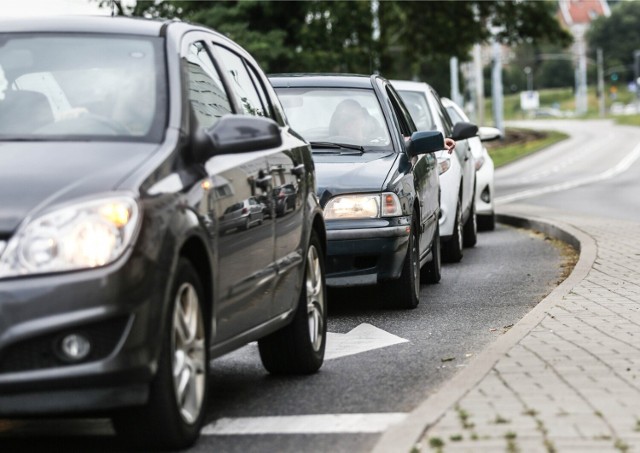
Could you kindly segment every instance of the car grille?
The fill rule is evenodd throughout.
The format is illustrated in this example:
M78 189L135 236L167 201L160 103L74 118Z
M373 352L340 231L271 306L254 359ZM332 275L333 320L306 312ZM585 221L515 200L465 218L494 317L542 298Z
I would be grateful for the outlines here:
M57 367L89 362L103 359L113 352L125 330L129 317L121 317L110 320L67 329L27 340L9 346L0 356L0 373L20 372ZM57 346L62 338L73 333L80 333L90 340L91 348L90 353L81 361L71 363L62 359L56 351Z

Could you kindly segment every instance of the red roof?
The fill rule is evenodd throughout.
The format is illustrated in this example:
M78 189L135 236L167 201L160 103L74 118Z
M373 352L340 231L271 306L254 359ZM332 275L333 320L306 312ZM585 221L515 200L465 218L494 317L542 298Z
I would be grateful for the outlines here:
M599 16L610 16L610 11L606 0L560 0L560 15L563 21L566 25L583 24L588 24Z

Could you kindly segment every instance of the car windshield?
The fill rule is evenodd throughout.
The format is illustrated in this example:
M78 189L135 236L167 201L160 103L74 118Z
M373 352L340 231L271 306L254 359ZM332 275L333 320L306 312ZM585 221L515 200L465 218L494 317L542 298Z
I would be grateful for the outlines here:
M427 103L427 99L423 93L416 91L408 91L398 90L398 92L409 111L417 129L421 131L425 131L436 130L436 126Z
M277 91L292 128L313 144L315 143L355 145L367 150L389 149L391 145L390 137L380 104L373 90L364 89L322 88L282 88Z
M126 140L160 142L164 132L167 99L162 40L157 38L108 35L0 33L0 140Z

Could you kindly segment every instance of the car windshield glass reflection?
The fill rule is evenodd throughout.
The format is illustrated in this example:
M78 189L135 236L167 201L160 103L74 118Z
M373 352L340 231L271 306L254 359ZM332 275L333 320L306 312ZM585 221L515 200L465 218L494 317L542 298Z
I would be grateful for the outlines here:
M335 88L290 88L277 90L292 128L302 135L307 141L317 143L320 148L323 142L327 147L332 144L357 146L365 150L389 149L390 145L390 137L379 102L372 90L358 90Z
M0 44L0 139L46 140L65 140L94 138L160 142L164 131L166 103L165 71L157 69L163 65L162 43L159 38L101 37L97 35L38 35L6 34Z

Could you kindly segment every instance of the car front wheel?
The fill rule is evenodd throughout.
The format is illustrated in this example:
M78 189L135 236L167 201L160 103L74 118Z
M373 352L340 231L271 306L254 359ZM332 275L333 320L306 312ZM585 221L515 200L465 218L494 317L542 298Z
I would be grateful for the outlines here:
M420 268L419 243L417 233L418 228L416 218L418 214L414 213L412 221L407 252L404 260L401 274L399 278L395 280L386 281L384 295L391 306L398 308L412 309L417 307L419 303L420 283Z
M449 240L442 244L443 257L446 262L459 262L463 256L463 241L462 222L461 203L458 199L455 215L455 220L452 237Z
M144 406L127 409L115 415L112 419L116 432L137 446L159 450L172 450L186 448L193 444L198 438L204 417L208 378L207 368L208 360L207 336L202 309L203 291L198 275L189 261L181 258L178 263L175 279L172 290L172 303L167 328L163 336L163 341L156 375L151 384L148 402Z
M439 282L441 279L441 249L439 229L439 224L436 222L436 230L433 237L431 246L432 248L432 260L424 265L421 271L421 279L428 283L434 284Z
M463 243L464 247L474 247L477 242L477 217L475 205L475 201L472 202L471 211L469 217L464 225L463 232Z
M297 309L290 324L258 341L260 356L264 366L271 374L310 374L316 372L321 366L324 360L327 332L327 307L324 263L321 243L314 230L311 237L305 260L304 278L299 297Z

